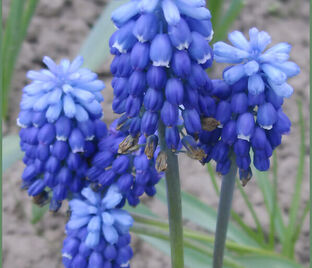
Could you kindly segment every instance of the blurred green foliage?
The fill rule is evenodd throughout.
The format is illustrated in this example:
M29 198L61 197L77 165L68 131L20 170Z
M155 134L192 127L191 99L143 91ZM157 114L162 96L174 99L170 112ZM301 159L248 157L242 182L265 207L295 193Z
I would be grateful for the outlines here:
M21 47L27 33L28 26L36 8L37 4L39 0L10 0L10 10L7 16L4 29L3 42L1 53L2 53L2 87L2 117L6 119L9 102L8 101L11 84L11 81L13 76L14 70L18 57Z

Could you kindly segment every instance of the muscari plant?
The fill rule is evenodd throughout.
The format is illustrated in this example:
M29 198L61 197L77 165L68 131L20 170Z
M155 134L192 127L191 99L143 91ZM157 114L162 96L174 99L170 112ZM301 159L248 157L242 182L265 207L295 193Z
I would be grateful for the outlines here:
M65 199L69 200L70 218L67 224L62 253L64 267L129 267L132 254L129 230L133 224L133 219L125 209L124 205L137 206L143 193L152 196L156 194L155 186L164 173L166 180L169 221L169 230L172 267L184 267L183 243L196 249L201 249L183 238L181 196L178 161L178 153L184 153L204 164L213 159L217 162L216 171L223 175L220 197L216 234L214 242L213 267L223 267L223 255L237 168L243 186L252 178L251 163L260 171L269 170L272 152L281 142L282 135L289 132L291 123L282 110L283 98L291 96L293 90L286 80L299 73L299 66L288 60L291 47L288 43L280 43L264 51L271 39L267 33L253 28L249 30L249 42L241 32L235 31L229 34L229 39L233 46L220 42L214 43L213 50L209 44L213 37L211 15L203 0L157 0L149 1L129 1L112 13L112 19L117 29L109 40L110 51L115 56L110 66L113 76L112 85L114 92L113 111L121 116L108 129L102 119L101 92L105 85L98 79L96 74L81 66L83 62L80 56L71 63L64 59L58 66L47 56L43 61L49 69L28 72L27 77L34 81L23 89L18 125L22 127L20 132L21 148L25 153L24 162L26 167L22 176L22 186L38 205L42 205L49 201L51 211L57 211ZM222 79L211 80L205 70L213 64L213 60L232 64L224 70Z

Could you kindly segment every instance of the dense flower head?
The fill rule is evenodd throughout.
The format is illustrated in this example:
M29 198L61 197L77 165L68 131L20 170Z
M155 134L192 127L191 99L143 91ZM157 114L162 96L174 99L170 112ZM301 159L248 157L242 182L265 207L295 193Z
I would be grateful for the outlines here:
M123 123L133 137L143 134L147 137L155 135L161 119L165 126L165 136L167 147L175 151L181 146L181 132L185 130L188 135L195 137L201 130L200 120L202 115L199 105L199 100L204 100L211 92L211 81L205 71L206 68L211 66L213 59L212 49L209 45L213 35L210 18L210 12L205 6L205 1L201 0L186 1L182 0L157 0L149 1L143 0L141 1L131 1L113 12L112 19L118 29L112 36L110 40L111 53L115 55L111 67L111 71L114 77L112 83L114 94L113 109L115 113L122 114Z
M156 149L151 146L153 143L149 142L150 146L148 152L144 153L146 151L144 146L147 142L144 136L135 140L131 139L129 140L125 139L128 133L117 130L115 126L117 122L116 120L111 126L109 131L109 135L100 140L98 144L98 151L94 156L91 162L92 166L87 173L88 180L98 189L101 190L105 189L113 184L117 185L124 198L123 201L127 200L130 205L135 206L140 202L139 197L145 193L149 196L153 196L156 192L155 186L161 178L159 173L155 170L155 162L156 154L154 155Z
M96 268L121 267L125 268L130 267L129 261L132 257L133 253L130 244L131 237L129 233L129 228L133 225L133 220L129 213L123 209L119 208L123 198L117 185L112 185L103 193L94 191L89 187L85 188L73 199L69 203L71 214L70 218L66 226L66 232L67 236L63 244L62 254L63 258L63 263L66 268Z
M217 42L214 46L215 61L235 64L223 70L223 80L212 80L212 95L206 98L205 108L206 121L202 121L203 129L199 136L199 144L205 151L207 155L205 163L212 159L217 162L216 170L222 174L226 174L230 168L232 155L234 155L239 169L239 175L244 185L252 178L251 163L260 171L268 170L270 166L270 158L275 148L281 144L282 136L290 131L291 122L283 111L282 106L285 97L289 97L293 90L287 83L287 78L297 75L300 70L296 64L288 60L291 46L285 43L280 43L263 52L271 40L270 36L265 32L253 28L249 30L250 41L247 41L241 32L235 31L229 34L229 39L234 47L222 42ZM253 160L252 162L249 150L253 150Z
M270 158L275 148L281 144L282 135L287 134L290 130L291 122L283 111L282 107L283 99L275 94L272 89L267 89L266 94L263 93L255 97L248 92L248 80L243 78L232 85L227 85L225 81L221 80L213 80L214 87L213 92L217 97L211 98L211 102L209 114L212 121L217 120L217 122L212 129L207 130L203 124L204 130L200 133L199 138L200 145L205 151L207 155L205 163L212 159L217 162L217 171L222 174L226 174L230 168L231 154L235 154L236 163L239 169L240 178L244 184L251 178L252 174L250 166L251 162L250 150L252 149L253 153L253 163L256 168L261 171L269 170L270 164ZM229 90L229 94L217 94L223 90L226 85Z
M52 191L50 210L57 210L60 206L62 201L71 193L79 192L87 183L85 179L91 158L97 150L97 141L107 135L107 129L105 123L100 120L102 113L100 102L102 98L100 90L104 88L103 82L99 81L96 74L84 68L79 68L82 63L82 58L78 57L71 63L67 60L62 60L60 65L56 65L50 58L44 57L44 63L50 68L39 71L29 71L27 77L34 81L25 87L20 106L21 110L16 123L22 127L20 131L21 149L25 152L24 161L26 167L22 175L22 188L28 189L28 194L34 197L35 202L40 204L48 199L48 192Z
M301 71L298 65L293 62L289 61L289 54L291 49L291 45L285 42L276 44L265 51L265 49L271 42L271 37L266 31L260 31L256 28L251 28L249 31L249 36L250 40L248 41L241 32L237 31L232 32L227 36L233 46L227 44L223 42L218 42L214 44L215 61L236 64L225 70L223 74L224 80L231 86L244 77L248 78L248 92L253 95L266 94L269 87L278 97L290 97L293 92L293 88L287 83L287 79L296 75Z
M37 126L40 123L54 123L62 116L81 122L88 120L99 119L102 115L102 110L100 102L104 100L100 92L105 87L103 82L97 79L97 74L85 68L80 68L83 62L83 58L79 56L71 62L67 59L63 59L58 66L51 58L44 56L43 61L48 68L37 71L28 71L27 78L31 79L32 83L24 87L22 99L20 105L21 110L17 122L21 127Z

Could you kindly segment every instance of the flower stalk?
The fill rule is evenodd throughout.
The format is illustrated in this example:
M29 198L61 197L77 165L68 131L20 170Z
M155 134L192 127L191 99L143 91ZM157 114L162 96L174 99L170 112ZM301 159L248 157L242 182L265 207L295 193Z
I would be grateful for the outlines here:
M182 212L181 197L181 192L179 172L179 168L177 155L167 148L165 140L165 128L162 122L159 122L159 132L160 144L161 148L167 155L167 167L165 172L166 180L167 194L168 210L169 226L170 236L171 254L171 258L172 268L184 268L183 238Z
M230 217L231 211L232 200L234 191L237 168L234 155L231 155L231 166L230 170L227 174L223 176L222 181L220 195L218 210L217 224L216 228L214 246L213 264L213 268L222 268L224 253L225 244L228 225Z

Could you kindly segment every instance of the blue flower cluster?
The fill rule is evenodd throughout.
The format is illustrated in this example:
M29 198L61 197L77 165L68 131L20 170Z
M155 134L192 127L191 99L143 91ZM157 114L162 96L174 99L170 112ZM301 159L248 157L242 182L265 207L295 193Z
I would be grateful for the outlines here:
M97 75L89 70L80 67L83 61L81 57L77 57L71 64L68 60L62 60L60 65L56 65L49 57L44 57L43 61L48 68L40 71L29 71L26 76L34 82L24 87L22 99L20 106L21 110L17 121L18 125L22 127L20 131L21 148L25 153L24 161L26 167L22 175L23 182L22 187L28 189L28 194L34 197L35 202L43 204L48 198L47 189L51 188L52 194L50 209L57 210L60 206L62 201L67 197L69 192L78 192L86 185L85 174L89 167L88 162L97 150L97 141L107 134L106 125L98 119L102 116L102 109L100 103L103 99L100 92L104 87L104 83L97 79Z
M281 143L282 135L290 131L291 122L282 110L283 97L289 97L292 92L291 87L286 83L286 79L299 73L299 68L295 63L288 61L290 45L283 43L277 44L263 53L264 49L271 39L267 32L259 32L255 27L249 31L250 39L249 43L241 33L236 31L229 34L229 38L235 48L220 41L214 45L215 59L220 62L242 63L226 68L223 73L224 80L213 80L213 98L207 97L207 115L217 120L217 128L212 131L203 131L200 135L200 141L203 145L208 156L206 160L214 159L217 163L217 171L225 175L230 170L230 160L231 152L234 152L241 179L245 183L252 177L251 168L250 148L253 150L253 164L260 171L268 170L270 166L270 158L274 149Z
M63 265L67 268L130 268L129 261L133 254L130 245L131 237L129 233L129 228L133 225L133 220L128 212L119 208L124 196L120 193L117 185L111 185L103 196L100 192L95 192L89 187L83 189L80 196L71 200L69 204L71 211L71 215L66 227L66 232L67 236L63 244L62 254L63 258Z
M183 145L190 157L206 163L212 159L217 162L217 172L227 174L234 156L243 185L252 177L250 149L253 151L253 164L260 171L268 170L273 150L281 143L282 135L290 131L291 122L284 113L282 107L284 97L290 97L293 90L286 80L300 72L296 64L288 60L291 47L285 43L278 44L264 51L271 40L269 35L254 28L249 30L250 42L238 30L228 35L233 46L220 42L215 43L213 52L209 44L213 35L209 11L204 0L132 0L112 13L112 19L118 28L109 41L111 53L115 55L111 67L113 78L112 85L114 92L113 110L121 115L108 130L105 123L101 121L103 97L100 92L104 87L104 83L97 79L97 75L89 70L81 67L83 60L79 56L72 62L63 59L58 66L47 56L42 60L48 68L38 71L29 71L26 76L33 81L24 88L17 123L20 127L21 148L25 153L24 162L26 167L22 175L22 185L37 204L42 205L50 199L50 210L57 211L65 198L69 200L71 215L66 227L67 236L63 245L63 262L66 268L128 268L132 253L129 230L133 223L132 217L122 208L126 202L135 207L139 202L142 194L153 196L156 192L155 187L167 165L167 154L158 147L158 140L164 136L167 147L173 151L180 151ZM212 65L214 56L217 62L232 63L223 71L223 80L211 80L204 70Z
M110 40L111 53L115 55L114 59L111 65L111 71L114 76L112 83L115 97L113 103L113 110L122 116L124 123L132 137L143 134L147 137L153 136L156 132L160 118L165 126L165 136L167 147L174 151L181 145L180 134L184 127L188 134L195 137L202 130L200 121L201 111L200 105L204 105L206 96L210 94L212 88L210 80L204 69L211 66L213 59L213 54L208 42L212 39L213 33L210 19L211 15L204 0L156 0L150 1L140 0L138 1L131 1L113 12L112 19L119 29L113 34Z
M161 177L157 172L155 168L155 160L157 153L149 159L144 152L145 148L143 145L146 141L145 137L141 136L136 143L130 143L124 152L120 155L120 146L128 133L117 131L115 126L117 122L116 120L111 126L109 131L109 135L100 140L98 144L98 151L92 159L92 167L88 170L87 175L88 179L93 183L97 184L99 190L104 189L115 183L124 197L124 201L127 200L130 205L135 206L140 202L139 196L145 193L149 196L153 196L156 192L154 185L157 184Z

